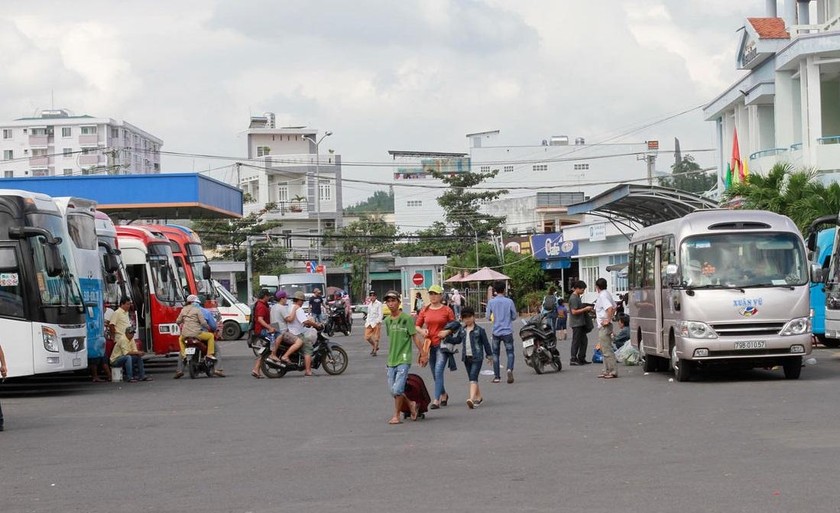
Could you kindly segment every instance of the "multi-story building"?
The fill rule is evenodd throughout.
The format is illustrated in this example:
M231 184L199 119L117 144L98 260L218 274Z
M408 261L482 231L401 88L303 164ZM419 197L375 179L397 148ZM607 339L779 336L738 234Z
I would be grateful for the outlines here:
M737 68L746 72L744 76L724 91L704 108L705 119L716 122L718 147L720 158L719 168L723 173L732 157L736 130L741 160L746 162L750 172L767 172L775 163L786 162L797 168L812 168L819 171L826 182L840 179L840 0L785 0L782 15L778 16L779 1L766 0L765 16L747 19L739 35L737 51Z
M0 148L2 155L0 170L5 178L90 174L143 174L160 173L160 150L164 141L125 121L86 115L75 116L65 109L40 111L36 116L21 118L0 124Z
M240 166L239 185L245 196L244 215L267 209L264 219L281 221L282 225L274 234L281 237L289 251L289 265L296 268L305 268L305 262L317 260L319 216L321 233L331 232L342 225L341 157L330 150L321 155L319 146L331 132L320 133L317 129L302 127L275 127L274 115L269 113L264 116L252 117L247 134L247 154L253 165ZM322 258L328 261L331 256L330 248L324 245L321 249ZM328 265L328 273L335 271Z

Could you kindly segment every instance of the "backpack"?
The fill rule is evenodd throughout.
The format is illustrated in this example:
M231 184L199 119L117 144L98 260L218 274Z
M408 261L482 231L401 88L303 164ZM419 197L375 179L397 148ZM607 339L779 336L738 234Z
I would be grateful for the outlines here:
M543 310L547 312L551 312L556 311L557 304L557 300L555 296L551 294L545 296L542 305Z

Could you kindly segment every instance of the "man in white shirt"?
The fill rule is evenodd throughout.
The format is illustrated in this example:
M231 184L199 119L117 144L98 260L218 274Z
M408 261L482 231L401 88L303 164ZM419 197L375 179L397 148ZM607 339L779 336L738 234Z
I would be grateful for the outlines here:
M269 318L271 326L275 328L277 334L269 358L278 362L282 361L277 357L277 353L283 343L291 346L295 343L296 339L288 330L288 324L286 319L289 315L291 311L291 305L288 304L287 293L283 290L278 290L275 294L276 302L270 307Z
M369 293L369 301L367 314L365 324L365 329L364 338L372 347L370 355L375 357L379 349L379 344L381 333L381 325L383 318L383 314L382 303L377 298L375 291L371 290Z
M313 319L309 317L302 307L305 300L305 296L303 292L299 290L293 296L293 305L288 316L285 319L288 324L288 330L296 339L296 341L281 358L281 362L285 364L291 364L290 356L300 348L304 356L305 376L311 376L311 359L313 352L313 346L305 337L306 327L320 328L319 324Z
M617 378L616 361L615 355L612 346L612 341L613 327L612 320L615 313L616 304L611 295L607 290L607 281L603 278L599 278L595 283L597 298L594 304L596 316L596 321L599 328L598 333L599 342L603 356L604 372L598 376L601 378L608 379Z

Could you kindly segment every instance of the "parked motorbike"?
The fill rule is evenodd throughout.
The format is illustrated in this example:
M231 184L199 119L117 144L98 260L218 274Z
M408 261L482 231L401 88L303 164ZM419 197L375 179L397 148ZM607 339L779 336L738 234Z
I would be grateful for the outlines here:
M209 377L213 377L214 374L215 360L206 358L207 351L207 347L205 343L199 339L194 337L186 337L184 341L185 346L184 357L184 364L188 371L190 378L194 379L199 373L204 373Z
M351 330L351 326L348 322L344 306L340 304L338 305L329 305L328 319L324 325L324 330L329 337L333 337L336 331L342 332L345 336L349 336Z
M526 364L534 369L537 374L542 374L546 365L550 365L558 372L562 369L562 365L557 347L556 334L550 318L547 313L541 313L524 321L519 333L523 343L523 354Z
M314 344L311 365L311 369L318 369L322 364L325 371L331 375L339 375L346 370L348 363L348 357L346 352L338 343L332 342L323 336L322 331L317 331L317 338ZM291 364L282 364L269 358L271 344L266 340L261 350L261 368L264 375L270 378L279 378L291 371L305 371L304 356L301 350L296 351L291 357ZM278 354L283 354L288 350L289 344L283 341L278 350Z

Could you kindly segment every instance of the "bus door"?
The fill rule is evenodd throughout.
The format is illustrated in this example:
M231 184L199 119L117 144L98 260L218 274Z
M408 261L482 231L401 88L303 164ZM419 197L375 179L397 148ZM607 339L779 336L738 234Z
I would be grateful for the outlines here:
M22 274L23 270L18 257L17 244L4 242L0 244L0 328L3 334L3 345L10 377L30 375L36 373L50 372L47 356L53 356L44 350L40 327L31 322L27 317L25 278Z
M131 296L137 318L137 332L136 336L142 341L143 351L151 353L153 350L153 345L151 323L151 316L149 313L149 299L147 293L147 266L143 264L133 264L124 266L129 280L132 285L132 291Z
M654 249L654 295L653 293L654 300L655 322L654 326L656 347L658 354L667 353L668 349L666 346L667 342L664 335L664 306L666 302L664 297L668 292L667 287L664 287L662 279L664 270L663 259L663 251L662 240L656 242ZM667 265L667 255L665 255L665 262Z

